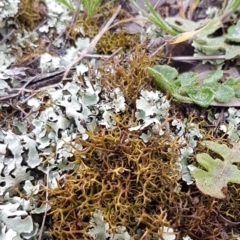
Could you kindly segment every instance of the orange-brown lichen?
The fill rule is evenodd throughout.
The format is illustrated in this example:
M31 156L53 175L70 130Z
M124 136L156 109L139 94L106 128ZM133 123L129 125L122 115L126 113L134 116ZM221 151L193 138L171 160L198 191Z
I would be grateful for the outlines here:
M45 4L42 0L21 0L18 6L18 12L15 17L15 22L20 25L18 26L22 29L28 30L27 29L33 30L46 16L47 12Z
M141 90L145 88L149 90L152 80L147 73L147 67L152 65L157 62L158 57L152 57L146 54L143 48L143 45L136 45L135 51L128 55L123 55L120 57L114 57L110 60L103 63L99 68L102 77L101 80L101 84L103 87L103 89L113 89L118 87L122 91L128 105L128 106L132 106L135 102L138 97Z
M118 32L109 32L111 31L106 32L97 44L96 48L98 53L105 54L110 54L120 48L125 51L130 49L134 49L136 47L138 39L139 39L139 34L130 34L122 30Z
M89 133L89 140L77 139L75 142L83 146L83 150L76 151L73 163L82 166L73 174L67 176L63 186L49 192L50 202L52 209L51 213L54 223L53 235L61 233L62 239L70 238L67 232L68 230L70 235L77 231L80 235L77 234L74 239L86 235L89 218L95 209L101 209L105 219L110 225L111 229L115 229L119 226L126 226L132 235L133 235L137 226L143 226L148 229L149 233L156 233L161 226L169 224L167 218L168 214L165 210L166 204L173 196L178 186L179 169L176 163L178 155L177 150L177 144L166 137L157 138L153 137L146 146L138 135L117 128L110 130L100 128L93 132ZM72 222L73 230L66 226L66 222L68 223Z
M194 239L222 239L222 235L231 236L231 227L237 219L239 215L237 202L239 189L234 185L230 186L229 198L224 200L217 200L204 195L193 185L188 186L183 182L179 180L179 169L176 163L179 156L179 147L177 142L167 134L161 137L154 134L147 144L139 138L139 135L128 130L128 122L125 114L115 114L116 128L108 130L103 127L98 127L92 132L88 133L88 140L76 139L76 143L82 146L82 150L77 150L70 164L75 164L80 167L72 174L66 174L65 180L59 181L59 189L49 190L49 201L52 208L50 215L53 219L53 227L50 233L57 239L91 239L87 234L89 227L89 221L92 214L96 209L100 209L103 214L105 221L109 223L112 233L119 226L125 226L130 234L135 239L159 238L158 231L163 226L169 226L173 227L178 240L187 235ZM141 237L136 233L139 228L143 231ZM181 185L182 191L178 192Z
M84 13L77 13L76 18L76 20L67 28L66 33L68 37L68 39L75 41L76 41L77 37L87 37L92 38L96 36L104 25L105 21L106 21L113 15L116 10L112 5L113 4L107 5L109 4L105 5L104 6L101 12L101 13L93 15L94 16L89 17Z
M69 40L73 40L75 42L78 36L83 37L81 36L92 38L99 32L100 28L99 24L98 23L98 18L83 19L80 15L77 20L71 25L67 27L66 32L67 35Z

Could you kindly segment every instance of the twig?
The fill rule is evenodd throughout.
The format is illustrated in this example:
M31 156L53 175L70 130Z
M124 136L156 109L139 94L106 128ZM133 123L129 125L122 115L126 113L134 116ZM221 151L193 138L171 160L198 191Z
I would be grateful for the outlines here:
M56 86L60 83L62 79L62 75L64 74L64 71L60 70L61 71L56 71L51 73L39 74L33 77L30 77L24 80L27 82L20 88L14 88L13 90L18 92L10 94L11 95L4 96L0 98L0 101L11 99L20 95L21 93L26 92L35 93L40 91L38 91L33 90L33 88L42 89L43 86L45 91L46 88L44 87L50 88L48 87L53 86L54 83L57 83ZM27 85L28 87L30 84L30 89L27 89Z
M45 195L46 206L43 218L41 227L39 233L38 240L41 240L42 238L43 231L46 219L47 213L47 208L48 204L47 206L48 200L48 190L49 174L49 164L47 167L47 172L46 187L46 197Z
M25 103L31 98L37 94L37 92L35 92L33 93L21 102L23 105Z
M98 33L87 48L83 51L79 57L68 65L62 79L65 79L67 77L68 73L73 66L77 63L82 60L87 53L93 50L99 40L102 36L108 29L108 28L117 16L121 9L121 6L119 6L114 14L109 20L99 33Z
M8 36L6 36L0 41L0 45L2 45L3 44L5 40L9 39L12 34L17 30L14 29L10 31L11 32L6 35Z
M16 105L16 108L20 110L24 116L25 117L29 114L25 112L20 106ZM28 118L27 120L30 125L30 122ZM21 118L22 120L22 117Z
M149 20L145 17L129 17L131 18L121 20L115 23L108 28L108 30L112 29L112 28L124 23L133 22L133 21L137 23L140 22L150 22L150 20Z
M158 49L154 51L150 56L152 57L157 54L157 52L164 48L167 44L166 42L158 48L156 48Z
M0 100L0 101L4 101L18 96L20 95L21 91L18 92L18 93L5 96L1 97Z
M161 1L163 0L158 0L154 6L153 8L156 9L158 6L158 8L162 6L166 1L165 0Z
M224 116L224 110L222 107L221 112L218 119L217 120L216 125L215 123L214 134L216 138L216 134L220 124L223 120Z
M85 54L85 56L83 57L90 58L96 58L109 60L110 59L118 53L122 48L121 46L120 48L119 48L110 55L95 54Z
M225 60L226 56L224 55L208 55L204 56L176 56L171 57L171 60L178 61L195 61L200 60L198 61L207 60Z
M26 87L33 81L34 81L34 78L30 78L23 86L22 88L17 88L14 90L19 90L17 93L8 95L6 96L1 97L0 100L1 101L2 101L6 100L11 99L18 96L22 93L27 91Z

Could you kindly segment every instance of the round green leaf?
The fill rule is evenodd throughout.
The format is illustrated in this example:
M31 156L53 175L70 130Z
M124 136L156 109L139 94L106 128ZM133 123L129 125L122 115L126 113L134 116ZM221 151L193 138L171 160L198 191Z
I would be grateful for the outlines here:
M191 90L188 92L188 96L191 98L194 103L200 106L205 108L209 106L212 102L214 99L214 92L209 88L204 88L201 90Z
M234 90L230 87L226 85L222 86L215 92L215 100L218 102L223 102L221 103L227 102L235 96L235 94Z
M198 74L194 72L184 72L186 73L179 74L178 79L176 80L180 81L182 87L192 87L198 85L199 85L198 80L197 82Z
M178 82L180 84L179 91L180 94L183 95L187 94L188 91L192 89L196 89L199 85L199 84L198 80L197 82L198 74L194 72L184 72L186 73L179 74L179 75L176 82Z
M233 42L240 43L240 21L238 21L238 23L236 25L232 26L229 27L227 33L224 37L229 41Z
M233 89L235 90L235 96L236 98L240 98L240 88Z
M207 75L204 80L203 82L203 86L205 86L205 87L214 85L221 79L223 75L223 71L221 70L215 70L208 74Z
M178 75L178 71L174 68L167 65L156 65L152 68L161 74L169 81L173 81Z
M231 77L230 77L228 78L227 78L225 82L224 81L223 85L232 86L237 86L240 82L240 78L235 79Z

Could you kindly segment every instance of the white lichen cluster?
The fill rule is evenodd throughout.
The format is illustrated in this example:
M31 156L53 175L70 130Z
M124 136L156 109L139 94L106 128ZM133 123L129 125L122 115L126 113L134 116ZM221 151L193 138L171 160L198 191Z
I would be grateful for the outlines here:
M116 240L134 240L134 238L130 236L126 228L127 227L121 226L117 227L115 233L113 233L109 232L109 225L104 219L101 211L96 209L91 218L90 223L90 228L88 232L88 235L92 237L93 239L98 240L105 240L109 239ZM165 226L164 226L159 229L158 234L162 237L157 239L159 240L172 240L176 239L176 236L173 229ZM189 240L192 238L184 238ZM140 234L139 237L141 237ZM154 239L156 238L151 238Z
M5 19L10 17L14 17L15 15L18 11L18 5L20 1L21 0L2 0L0 3L0 28L4 26L4 21Z
M238 142L240 139L240 130L239 126L240 122L240 110L239 110L235 108L229 108L224 114L224 123L220 125L220 129L226 134L230 140L234 142ZM217 119L219 118L219 114L214 115Z
M111 113L125 111L125 100L120 90L116 89L112 92L104 92L98 84L92 84L86 76L85 81L86 87L81 86L76 74L71 81L61 86L57 89L49 89L46 95L50 96L49 107L39 113L38 110L42 103L40 98L36 97L28 100L28 105L35 111L28 120L32 122L32 128L29 132L27 122L22 122L17 119L14 120L15 129L0 132L0 169L1 173L0 200L7 203L1 206L0 213L0 219L6 234L10 234L9 230L13 230L16 236L13 240L20 239L26 239L19 237L26 234L33 236L37 231L39 226L34 223L30 214L44 212L45 208L41 206L42 211L38 210L40 204L35 196L38 192L41 182L36 183L32 188L31 194L31 206L22 197L12 197L11 188L18 187L21 182L25 184L24 190L27 195L30 192L29 187L33 178L31 174L32 169L41 171L47 175L49 180L48 185L51 189L58 186L57 181L61 176L64 171L78 167L73 165L67 165L68 158L71 157L76 149L82 149L81 145L74 144L74 140L78 134L83 139L89 138L85 131L92 131L97 124L103 125L108 128L114 127L115 123L111 118ZM39 165L48 158L48 165L45 167ZM12 153L9 157L5 157L7 150ZM12 216L11 221L7 217ZM14 226L10 224L14 221ZM101 93L101 102L99 97ZM20 219L24 216L24 220Z
M149 137L150 138L151 134L149 130L145 131L144 130L151 126L152 131L160 135L160 136L163 135L165 130L168 129L168 125L161 126L164 121L168 116L168 110L170 106L170 103L163 94L162 92L158 91L154 91L142 90L139 99L136 100L136 106L137 110L135 114L136 117L138 121L138 125L133 127L129 128L130 131L136 131L141 130L142 132L141 138L142 138L144 142L148 142Z
M63 34L63 33L66 29L66 27L68 24L72 19L72 15L70 11L63 5L61 4L57 1L51 1L45 1L48 11L48 19L47 23L40 27L39 30L41 32L46 33L51 29L55 28L58 34Z
M189 164L188 162L189 158L193 152L194 149L197 145L198 140L202 139L202 135L197 125L193 123L189 123L188 124L187 119L182 120L176 119L172 121L172 127L173 125L176 129L176 133L179 137L179 138L178 142L183 145L185 146L179 149L180 152L179 165L181 169L182 175L182 180L183 180L189 185L193 183L193 179L190 173Z

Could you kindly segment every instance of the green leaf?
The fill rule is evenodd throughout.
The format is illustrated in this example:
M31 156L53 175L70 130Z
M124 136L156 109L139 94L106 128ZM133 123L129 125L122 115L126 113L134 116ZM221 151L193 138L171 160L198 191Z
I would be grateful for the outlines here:
M217 83L223 76L223 71L221 70L217 70L213 71L208 74L207 75L204 80L203 82L203 86L206 87L211 87L217 84Z
M157 65L153 67L154 69L160 73L167 79L172 82L173 80L177 78L178 74L178 71L174 68L167 65Z
M169 26L167 22L163 20L160 16L155 10L152 6L149 1L145 0L144 1L144 2L148 9L150 13L150 14L145 15L153 22L153 23L167 33L169 33L169 34L174 36L178 33L173 29L171 29L173 28Z
M163 20L160 16L155 10L152 6L149 1L145 0L144 1L144 2L148 9L150 13L148 13L140 8L136 3L134 0L130 0L130 4L131 3L138 9L143 12L144 15L154 24L165 32L173 36L177 35L177 33L167 22Z
M167 65L157 65L152 68L148 68L149 75L155 78L156 81L160 88L166 92L168 92L171 94L175 93L174 92L174 86L173 81L178 75L178 73L176 69L171 67Z
M179 74L177 81L178 79L181 83L181 86L190 86L199 85L197 81L198 77L198 74L194 72L184 72L186 73Z
M231 77L228 77L230 78L226 78L228 79L222 84L225 85L233 87L239 84L240 84L240 78L237 78L235 79Z
M216 37L208 36L208 34L204 32L203 32L196 35L193 42L193 45L197 51L198 50L201 53L203 53L207 55L216 54L216 53L219 54L225 52L225 59L227 60L232 59L236 57L240 56L240 46L238 45L236 45L230 44L226 42L224 37L222 36Z
M188 96L192 99L194 103L200 106L205 108L209 106L212 102L214 98L214 92L209 88L204 88L201 90L191 90L188 92Z
M178 91L179 86L177 86L178 81L174 81L178 75L178 71L174 68L171 67L167 65L157 65L152 68L148 68L148 72L150 76L154 77L154 78L156 82L163 91L170 93L171 96L180 101L187 102L192 102L190 98L180 95Z
M186 72L178 75L178 71L174 68L167 65L157 65L152 68L148 68L149 75L155 78L155 80L162 90L169 93L173 97L178 101L185 102L194 103L202 107L207 107L213 103L215 97L216 102L224 103L229 101L235 97L240 97L240 79L235 79L229 78L225 83L221 83L217 82L223 77L223 70L216 70L209 73L205 78L201 86L198 80L198 74L194 72Z
M171 26L181 33L176 36L176 37L172 39L167 41L168 44L175 44L192 39L198 34L202 32L207 33L211 33L211 32L216 30L221 26L221 22L220 18L218 19L214 19L209 21L203 26L202 22L197 23L187 20L179 18L171 19L172 18L168 19L168 21L173 24Z
M87 16L90 17L92 17L98 10L101 4L102 0L82 0L81 2L84 7L85 11L87 12Z
M232 26L229 27L227 31L227 33L224 37L229 41L236 42L236 43L240 43L240 21L238 21L236 25Z
M212 141L202 141L201 144L207 147L207 148L220 155L223 159L228 159L226 160L232 163L235 163L240 162L240 143L233 143L233 148L231 149L225 144L219 144Z
M201 27L202 25L202 23L200 22L196 22L186 19L185 19L178 17L169 17L165 19L168 24L177 31L181 33L184 32L188 32L193 31Z
M179 92L182 96L183 95L187 94L188 91L194 88L198 88L199 84L198 80L197 82L198 74L194 72L186 72L179 75L178 78L176 82L179 82L180 84Z
M240 87L233 90L235 90L235 96L236 98L240 98Z
M230 10L230 11L234 12L236 10L240 7L240 1L238 0L232 0L228 1L228 4L225 10L225 12Z
M233 145L233 147L231 150L226 144L219 144L212 141L204 141L200 143L205 146L209 149L218 154L225 160L223 161L217 158L213 159L210 155L206 153L202 153L197 155L197 161L205 170L198 168L192 169L192 174L196 181L196 184L200 191L201 191L205 194L209 195L216 198L226 198L222 191L223 188L227 188L227 184L230 182L232 183L236 183L240 184L240 171L237 166L233 165L232 163L240 162L240 144L238 143Z
M223 86L227 86L231 87L234 91L235 95L236 98L240 98L240 78L237 78L235 79L231 77L227 79L223 84Z
M225 85L224 87L224 85L220 87L215 93L215 100L218 102L223 102L221 103L227 102L235 96L235 94L234 90L230 87Z

